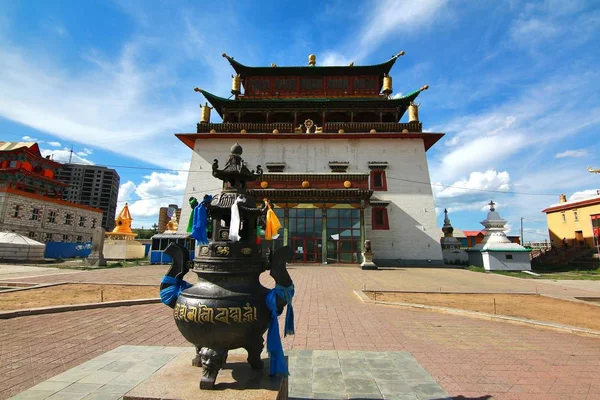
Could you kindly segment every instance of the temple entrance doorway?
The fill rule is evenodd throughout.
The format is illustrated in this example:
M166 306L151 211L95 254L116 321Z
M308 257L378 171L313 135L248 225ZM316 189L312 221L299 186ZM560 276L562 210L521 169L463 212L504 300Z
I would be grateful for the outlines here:
M327 210L327 263L359 263L361 260L361 239L360 210L353 208L332 208Z
M297 263L320 263L322 260L322 213L321 209L315 208L293 208L289 210L289 234L290 242L293 252L293 257L292 262Z

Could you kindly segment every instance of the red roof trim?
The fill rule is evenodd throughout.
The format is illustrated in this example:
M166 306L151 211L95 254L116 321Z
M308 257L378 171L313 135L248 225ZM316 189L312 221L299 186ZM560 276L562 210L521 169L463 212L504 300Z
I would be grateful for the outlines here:
M426 151L445 135L442 133L350 133L339 134L335 133L317 134L300 134L296 133L292 134L254 133L240 134L242 133L178 133L174 135L181 140L186 145L193 150L196 139L262 139L277 140L300 139L304 140L319 139L335 140L344 139L367 139L371 138L392 139L421 139L423 140Z
M9 150L0 150L0 153L16 153L14 154L22 153L26 153L31 155L37 158L45 164L49 164L55 167L59 168L64 165L51 159L48 159L42 156L37 143L36 143L30 147L26 147L24 146Z
M547 213L572 209L577 208L582 206L586 206L600 204L600 197L588 199L575 202L567 203L549 207L541 211Z

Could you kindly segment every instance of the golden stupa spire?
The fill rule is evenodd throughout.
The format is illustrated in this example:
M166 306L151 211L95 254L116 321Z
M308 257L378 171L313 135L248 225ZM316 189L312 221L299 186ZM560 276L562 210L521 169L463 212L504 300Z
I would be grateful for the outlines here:
M113 233L117 233L123 235L137 235L131 231L131 226L132 218L128 206L126 202L121 212L118 216L115 221L116 225L112 232Z

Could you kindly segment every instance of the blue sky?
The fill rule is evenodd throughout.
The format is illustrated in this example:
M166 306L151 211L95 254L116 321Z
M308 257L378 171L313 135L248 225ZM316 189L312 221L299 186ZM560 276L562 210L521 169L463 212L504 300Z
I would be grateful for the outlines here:
M587 173L586 166L600 167L598 133L600 126L600 53L597 48L600 29L600 9L595 1L484 2L431 0L409 1L254 1L250 2L146 1L100 1L0 0L0 133L2 140L36 139L45 153L53 153L56 160L67 161L69 147L74 146L75 161L114 166L121 176L120 204L131 202L135 226L151 226L157 219L158 206L182 202L191 151L172 135L176 132L194 132L203 98L192 90L195 85L225 97L229 94L231 69L221 53L226 52L247 65L306 65L308 53L316 53L318 64L370 64L382 62L403 49L407 52L392 69L395 93L407 93L429 83L430 89L420 95L420 117L426 131L447 133L427 154L440 224L447 206L453 225L464 230L480 229L479 221L485 218L485 205L493 198L501 215L509 221L512 235L518 233L520 217L524 217L525 240L543 240L547 232L542 209L557 202L559 192L579 198L600 188L600 175Z

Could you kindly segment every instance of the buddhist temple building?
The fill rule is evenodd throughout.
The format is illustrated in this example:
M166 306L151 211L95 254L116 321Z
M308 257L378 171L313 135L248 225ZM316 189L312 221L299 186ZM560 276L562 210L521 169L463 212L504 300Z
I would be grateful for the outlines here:
M63 199L63 192L68 185L58 180L56 175L64 165L42 156L38 144L34 142L0 142L0 231L15 233L43 243L83 243L91 241L94 230L102 221L102 210L86 205L72 203Z
M305 263L361 263L365 240L370 239L375 263L380 266L443 264L426 153L444 134L423 132L416 99L428 85L393 98L391 69L404 52L400 52L381 64L364 66L318 66L316 56L311 54L307 66L291 67L253 67L244 65L227 54L222 54L233 70L231 95L220 96L195 87L204 98L196 133L175 134L193 152L181 217L186 222L191 212L187 199L219 191L222 183L211 175L212 160L225 158L236 141L243 147L246 163L261 165L264 171L262 178L248 184L248 192L259 199L269 199L284 227L274 246L290 245L294 252L293 262ZM211 113L216 113L223 122L211 122ZM185 233L185 224L179 223L179 233Z

